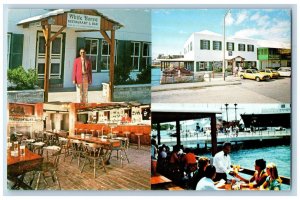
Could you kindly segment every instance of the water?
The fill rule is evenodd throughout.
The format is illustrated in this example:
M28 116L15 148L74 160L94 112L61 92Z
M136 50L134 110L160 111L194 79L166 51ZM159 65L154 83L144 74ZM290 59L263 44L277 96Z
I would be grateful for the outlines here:
M159 67L155 67L157 68L152 68L151 71L151 86L156 86L160 85L160 82L161 72Z
M256 159L262 159L266 160L267 163L272 162L276 164L278 171L279 175L287 177L291 177L291 147L288 145L279 145L281 146L265 147L254 149L247 149L235 151L231 152L230 157L231 155L232 164L238 164L242 167L255 170L254 169L254 164ZM282 184L282 190L287 190L291 189L289 185ZM247 178L250 177L246 175L241 173L241 176ZM211 157L211 154L204 154L203 156Z

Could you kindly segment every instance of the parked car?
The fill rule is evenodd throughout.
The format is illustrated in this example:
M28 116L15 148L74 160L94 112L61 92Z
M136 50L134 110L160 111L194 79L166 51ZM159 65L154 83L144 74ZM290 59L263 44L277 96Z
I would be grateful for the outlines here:
M252 79L258 81L258 82L262 80L269 80L270 78L270 76L269 75L261 74L255 69L247 69L243 71L240 71L238 74L241 79L245 79L244 78L248 79Z
M272 78L278 78L279 77L279 73L275 70L274 69L270 69L266 68L267 69L263 69L259 71L260 74L269 75L271 79Z
M291 67L281 67L276 71L278 72L280 76L285 76L290 77L291 75Z

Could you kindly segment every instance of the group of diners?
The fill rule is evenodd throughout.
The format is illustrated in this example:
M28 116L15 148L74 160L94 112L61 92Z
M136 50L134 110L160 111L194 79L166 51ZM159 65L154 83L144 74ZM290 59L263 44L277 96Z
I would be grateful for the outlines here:
M258 159L254 161L255 170L254 174L249 179L244 177L239 173L240 167L231 164L230 152L231 152L231 142L225 142L222 146L222 150L215 154L212 161L207 157L199 157L194 154L193 150L189 148L185 148L184 151L177 146L174 146L171 152L169 147L165 145L158 147L154 139L151 142L151 158L152 162L151 169L152 174L159 173L171 179L172 181L189 190L216 190L225 189L227 184L231 186L237 182L239 183L239 190L242 187L251 189L262 190L281 190L281 185L282 181L279 176L276 165L273 163L268 163L267 165L265 159Z

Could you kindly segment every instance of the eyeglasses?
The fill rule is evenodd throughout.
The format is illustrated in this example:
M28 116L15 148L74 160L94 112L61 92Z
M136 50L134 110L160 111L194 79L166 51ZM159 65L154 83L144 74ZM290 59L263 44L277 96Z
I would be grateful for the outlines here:
M84 54L86 52L83 51L81 52L80 53L80 54Z

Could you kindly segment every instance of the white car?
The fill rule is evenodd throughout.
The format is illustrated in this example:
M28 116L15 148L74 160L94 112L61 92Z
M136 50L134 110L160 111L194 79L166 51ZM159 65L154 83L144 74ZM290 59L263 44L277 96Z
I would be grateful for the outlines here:
M291 75L291 67L281 67L276 71L278 72L280 76L285 76L290 77Z

